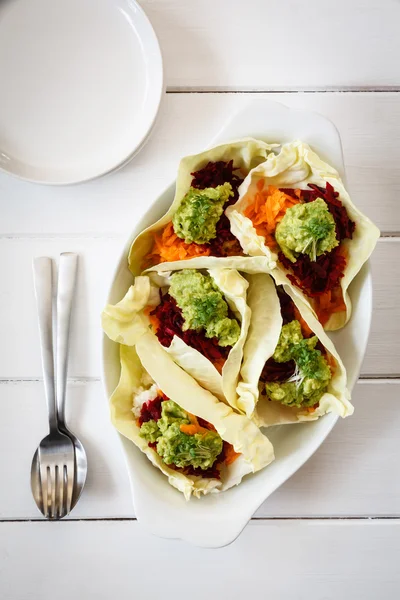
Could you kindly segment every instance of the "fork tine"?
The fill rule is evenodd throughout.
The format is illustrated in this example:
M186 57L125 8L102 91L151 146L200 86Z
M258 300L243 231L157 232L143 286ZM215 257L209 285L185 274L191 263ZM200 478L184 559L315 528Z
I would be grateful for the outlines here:
M47 465L40 463L40 480L42 495L42 511L45 517L48 518L48 486Z
M49 475L51 495L50 497L51 501L50 508L50 518L55 520L56 516L56 479L55 481L56 475L56 467L53 465L49 467Z
M64 515L64 489L63 470L63 466L57 465L57 475L58 477L57 486L59 494L58 495L58 518L62 518Z
M59 468L57 464L54 467L54 491L55 489L54 496L54 509L53 518L58 520L59 516L59 473L58 475Z

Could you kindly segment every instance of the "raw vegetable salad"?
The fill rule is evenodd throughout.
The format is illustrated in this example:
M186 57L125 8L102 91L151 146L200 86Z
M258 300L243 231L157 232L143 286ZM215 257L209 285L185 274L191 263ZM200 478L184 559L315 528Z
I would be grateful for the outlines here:
M275 457L268 436L268 426L316 420L330 411L343 417L353 414L345 367L326 331L343 328L352 315L348 287L371 254L380 232L353 204L336 170L321 160L309 146L298 140L281 146L247 137L183 159L178 170L175 197L167 213L133 240L127 263L135 279L119 303L105 306L101 319L105 333L120 345L121 377L110 400L112 421L118 430L135 444L186 498L220 492L240 483L244 477L267 466Z

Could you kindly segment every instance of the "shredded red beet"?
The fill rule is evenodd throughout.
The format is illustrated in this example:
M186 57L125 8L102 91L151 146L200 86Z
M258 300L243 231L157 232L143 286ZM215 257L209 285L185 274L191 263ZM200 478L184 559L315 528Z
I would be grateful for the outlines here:
M200 426L207 429L214 430L215 432L215 428L208 422L200 417L197 417L197 420Z
M228 182L231 184L234 195L228 201L225 205L225 208L237 201L239 195L238 188L243 180L233 172L237 170L233 166L233 160L226 162L222 161L210 162L201 170L191 173L193 179L191 184L193 188L202 189L209 187L213 188ZM236 255L243 255L243 251L239 242L231 232L229 220L224 213L219 220L216 227L216 237L210 241L209 247L211 251L211 256L224 257Z
M232 233L230 229L230 221L224 213L220 218L216 226L216 237L210 241L209 247L211 251L211 255L216 257L239 256L243 256L243 251L239 241L237 239Z
M235 202L238 197L238 188L243 181L244 180L233 172L238 170L233 167L233 160L226 162L222 161L212 162L208 162L206 166L196 172L190 173L193 177L191 186L198 189L203 189L209 187L214 188L227 182L231 184L234 196L229 203Z
M313 201L317 198L322 198L327 203L329 211L330 211L335 221L336 229L336 235L339 242L346 238L352 239L353 234L355 230L355 223L348 216L346 209L338 198L339 194L336 192L331 184L327 182L325 191L323 188L313 184L309 184L309 187L313 190L314 196Z
M312 261L307 254L300 255L294 264L288 260L281 251L278 258L285 268L293 272L288 277L292 284L296 285L309 297L319 296L335 288L340 284L340 280L343 276L346 265L346 259L337 247L330 252L317 257L317 261ZM318 198L322 198L326 203L335 221L336 236L339 242L346 238L352 239L355 228L355 223L351 221L344 206L338 198L338 194L330 183L326 183L326 189L313 184L309 184L310 190L301 190L300 201L308 203L314 201ZM293 188L280 188L284 192L294 198L298 198Z
M291 283L302 289L304 293L310 297L317 297L339 286L340 280L343 276L346 265L346 259L341 253L339 247L335 247L331 252L318 256L316 261L311 261L308 255L304 254L299 256L295 263L290 262L281 251L278 258L285 268L292 271L294 275L288 274L287 276Z
M314 201L318 198L323 199L326 203L330 212L334 218L336 235L339 242L346 238L352 239L355 228L355 224L348 216L346 209L338 198L339 194L336 192L331 184L327 182L325 189L314 184L309 184L308 186L311 190L300 190L300 201L308 203ZM293 198L298 199L294 189L290 188L280 188L280 190Z
M284 325L296 319L295 312L295 307L293 302L289 295L285 292L282 286L277 286L276 290L277 292L280 304L281 313L283 321L283 325Z
M151 314L156 316L161 324L156 333L158 339L163 346L168 347L171 345L174 335L178 335L188 345L197 350L212 362L221 359L226 359L232 346L222 347L218 345L218 338L206 338L203 332L198 332L194 330L190 330L182 331L184 320L181 311L176 302L169 294L165 294L162 298L160 303Z
M276 362L271 356L265 364L260 377L260 380L264 382L281 382L286 381L294 374L296 366L293 360L287 362L281 363Z
M198 476L208 478L220 479L220 471L217 467L219 463L219 458L218 456L213 466L207 469L196 468L192 466L190 466L183 468L178 468L172 465L169 466L183 473L188 476Z
M161 404L167 397L157 396L154 400L150 400L142 405L140 416L138 422L140 428L143 423L147 422L151 420L155 420L156 421L161 418Z

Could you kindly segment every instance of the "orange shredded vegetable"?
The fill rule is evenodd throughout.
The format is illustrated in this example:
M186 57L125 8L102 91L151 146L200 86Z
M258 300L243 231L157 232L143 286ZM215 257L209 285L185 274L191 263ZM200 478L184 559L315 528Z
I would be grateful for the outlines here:
M266 190L264 187L264 180L260 179L257 183L257 190L252 203L248 205L243 214L250 219L255 227L258 234L264 237L267 245L274 249L276 248L274 233L277 225L282 219L285 214L287 209L297 204L300 200L296 200L270 184ZM300 190L295 190L296 195L300 196Z
M314 333L310 328L306 322L301 315L300 312L296 306L294 304L294 314L295 318L300 324L303 337L306 338L313 337Z
M341 287L337 287L332 290L329 290L323 294L314 298L314 309L318 317L318 319L323 326L327 323L332 314L339 312L346 311L346 308Z
M194 424L181 424L180 427L180 431L188 435L194 435L198 433L206 433L208 430L205 428L201 427L198 423L196 424L192 423Z
M337 365L336 359L328 352L325 353L324 357L327 362L333 375Z
M226 359L222 357L218 358L216 358L212 360L212 363L219 373L220 374L222 374L222 370L224 365L226 361Z
M207 422L207 427L201 426L198 421L197 417L191 413L188 414L190 420L190 424L180 424L180 431L188 435L193 435L197 433L207 433L207 431L214 430L215 432L215 427L211 424Z
M143 266L144 268L164 262L169 262L188 259L198 256L209 256L211 251L207 245L194 243L188 244L183 240L177 236L174 230L172 220L164 228L161 233L154 233L154 242L151 250L145 257Z
M237 453L234 449L234 448L231 444L227 443L226 445L225 443L225 459L224 461L226 465L229 465L233 463L240 455L240 453Z
M154 310L154 306L146 306L144 310L143 311L144 315L147 316L151 324L154 333L156 333L158 330L160 326L160 322L156 315L152 314L151 314Z

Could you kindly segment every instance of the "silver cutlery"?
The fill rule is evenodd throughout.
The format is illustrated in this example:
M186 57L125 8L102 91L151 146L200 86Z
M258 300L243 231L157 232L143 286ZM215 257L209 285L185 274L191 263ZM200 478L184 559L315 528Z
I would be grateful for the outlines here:
M70 318L76 278L77 254L65 253L60 258L57 304L57 345L56 360L54 360L54 347L52 322L53 292L52 262L50 258L42 257L33 260L35 289L37 304L45 393L47 402L49 423L49 435L42 440L33 458L31 470L31 486L33 495L37 505L47 519L61 519L69 513L79 498L86 479L87 466L86 455L81 443L67 428L65 422L65 403L68 357ZM57 377L56 384L54 374L54 366L55 362Z
M71 511L77 502L85 484L87 472L87 460L86 453L81 442L68 428L65 421L65 408L69 342L69 336L72 306L76 281L77 263L78 256L73 253L64 253L60 255L57 294L56 347L56 391L58 426L59 430L70 438L74 446L75 456L75 479L71 507Z

